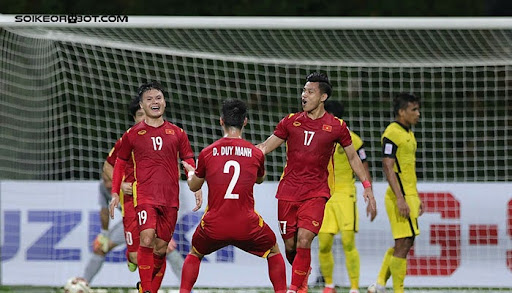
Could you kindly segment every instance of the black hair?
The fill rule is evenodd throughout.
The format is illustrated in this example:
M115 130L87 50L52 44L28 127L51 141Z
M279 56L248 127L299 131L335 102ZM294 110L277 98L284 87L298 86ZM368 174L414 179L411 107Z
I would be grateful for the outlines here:
M228 98L223 102L222 111L222 118L226 127L235 127L239 129L242 129L244 122L247 117L247 109L246 104L242 101L238 99Z
M327 75L323 73L315 72L313 72L306 77L306 81L309 82L319 82L319 89L320 89L322 93L326 93L328 98L331 96L332 92L332 86L328 79Z
M395 117L398 116L399 110L402 109L407 109L409 103L420 103L420 98L412 94L408 93L399 93L394 97L393 102L393 113Z
M140 98L137 96L135 96L131 101L128 108L131 115L134 117L136 116L136 112L140 109L141 109L140 102Z
M328 100L324 102L324 107L327 112L341 119L344 113L344 107L342 103L338 101L334 100Z
M150 81L152 82L145 83L140 86L139 87L137 90L137 95L140 101L141 100L144 93L150 90L154 89L159 90L163 95L164 91L163 88L159 83L155 81Z

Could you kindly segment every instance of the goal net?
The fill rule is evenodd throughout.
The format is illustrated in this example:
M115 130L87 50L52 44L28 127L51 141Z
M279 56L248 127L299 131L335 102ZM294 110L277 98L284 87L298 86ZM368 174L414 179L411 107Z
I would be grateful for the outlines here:
M285 115L300 111L300 94L307 75L314 71L326 72L333 86L332 99L342 101L345 107L345 119L351 129L360 135L364 142L373 179L384 184L385 180L381 167L381 133L393 118L391 100L399 92L411 92L421 97L421 120L414 128L418 142L417 175L420 182L443 183L452 182L463 183L506 182L512 180L512 27L508 19L470 19L280 18L186 18L130 17L128 24L92 25L40 25L0 23L0 180L95 180L100 178L102 165L108 152L115 142L133 122L126 107L141 83L154 80L164 85L167 102L166 118L186 130L195 153L222 136L218 120L222 101L227 98L240 98L248 103L249 120L244 137L255 144L265 140ZM267 156L268 181L278 181L286 161L285 148L281 147ZM498 242L509 243L511 232L500 221ZM497 251L482 249L483 257L489 261L501 261ZM342 249L338 242L336 264L344 264ZM485 230L478 236L488 240L494 229ZM381 234L374 225L371 231L386 239L391 237L389 233ZM369 231L360 242L377 239ZM386 226L385 211L381 208L380 217ZM447 224L444 231L451 235L452 227ZM374 254L381 260L384 250ZM371 244L365 243L363 249L371 250ZM464 283L446 287L464 287Z

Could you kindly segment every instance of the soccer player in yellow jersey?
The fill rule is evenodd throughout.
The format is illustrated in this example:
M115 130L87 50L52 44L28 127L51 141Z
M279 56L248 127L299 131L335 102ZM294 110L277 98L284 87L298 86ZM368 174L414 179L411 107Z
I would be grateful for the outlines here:
M393 288L395 293L404 293L404 281L406 273L406 258L415 238L420 232L417 219L423 212L422 204L417 190L416 165L415 167L417 143L411 127L418 122L420 115L420 98L408 93L400 93L393 99L393 109L396 120L389 124L382 135L383 169L389 184L385 197L385 205L395 243L394 247L387 249L376 283L368 288L368 292L385 292L385 285L387 280L391 276L393 280Z
M359 293L359 278L360 262L359 253L355 245L355 234L358 230L358 212L356 204L357 197L356 196L355 177L343 148L337 143L330 167L330 176L329 181L331 197L327 202L324 213L324 219L318 235L319 239L319 257L320 269L325 282L325 287L322 293L336 293L333 279L334 257L332 251L332 247L335 235L341 231L342 244L345 254L345 261L351 285L350 293ZM350 134L354 148L362 161L366 176L371 181L366 154L363 146L363 142L358 135L351 131ZM340 102L327 100L324 104L325 110L330 113L339 118L343 117L344 107ZM367 212L372 222L376 215L376 210L371 210L369 204L367 207Z

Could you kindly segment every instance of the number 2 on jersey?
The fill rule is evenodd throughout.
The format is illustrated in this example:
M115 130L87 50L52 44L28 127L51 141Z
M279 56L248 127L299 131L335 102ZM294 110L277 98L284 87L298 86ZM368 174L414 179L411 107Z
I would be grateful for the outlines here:
M304 131L305 136L304 139L304 144L305 146L309 146L310 145L312 140L315 133L316 132L310 131Z
M237 161L231 160L230 160L226 162L224 166L223 173L228 174L230 173L230 168L233 167L234 169L233 177L232 177L227 189L224 198L227 199L239 199L239 194L234 194L232 193L237 182L239 178L240 172L240 165Z

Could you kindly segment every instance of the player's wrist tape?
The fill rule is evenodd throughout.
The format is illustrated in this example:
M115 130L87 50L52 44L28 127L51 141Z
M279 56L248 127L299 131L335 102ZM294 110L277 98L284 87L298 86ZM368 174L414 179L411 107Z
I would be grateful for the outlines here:
M372 186L372 185L369 180L366 180L362 182L362 184L364 188L368 188Z
M189 171L187 175L188 177L189 180L195 173L195 171Z

